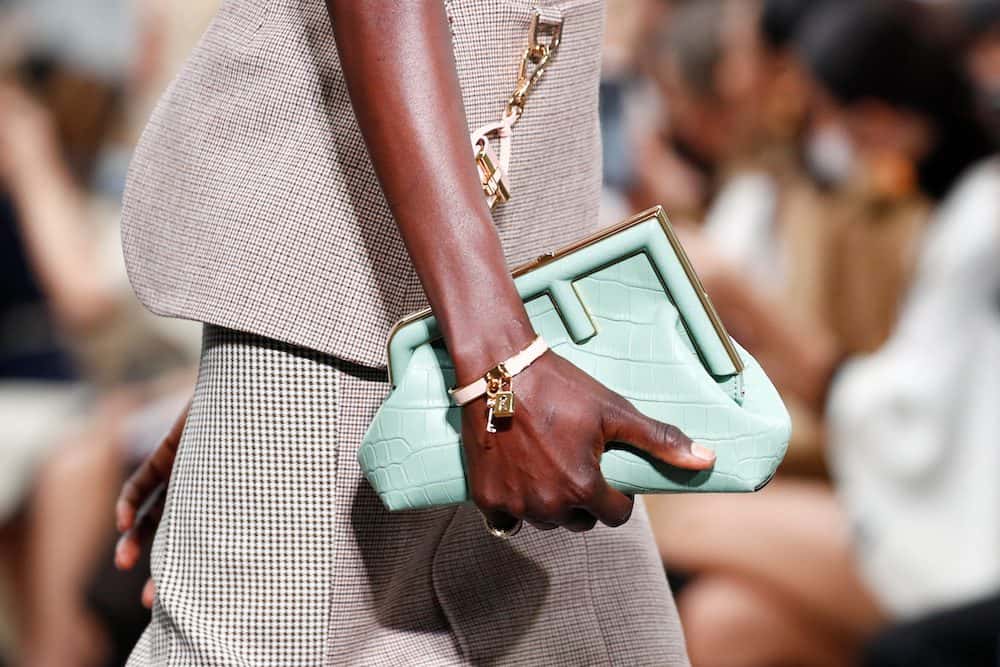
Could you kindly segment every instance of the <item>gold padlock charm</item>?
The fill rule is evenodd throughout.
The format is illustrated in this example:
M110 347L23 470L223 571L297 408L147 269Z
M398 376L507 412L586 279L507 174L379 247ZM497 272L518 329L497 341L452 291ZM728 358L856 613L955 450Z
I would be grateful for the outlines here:
M498 391L492 399L493 403L492 408L494 417L513 417L515 410L515 396L512 390Z
M486 374L485 379L487 384L486 401L488 412L486 430L491 433L497 432L493 422L494 417L499 418L509 418L513 416L515 411L515 397L512 386L512 376L501 363Z

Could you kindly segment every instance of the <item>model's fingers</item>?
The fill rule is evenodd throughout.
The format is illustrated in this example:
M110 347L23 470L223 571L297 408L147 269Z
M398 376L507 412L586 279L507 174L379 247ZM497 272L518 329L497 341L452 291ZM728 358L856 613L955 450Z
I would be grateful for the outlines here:
M148 579L143 588L141 596L141 600L144 607L148 609L152 608L155 596L155 585L152 578Z
M154 478L148 459L125 481L116 504L116 523L118 531L124 533L133 527L136 515L140 507L150 491L158 485L159 481Z
M174 452L167 449L161 444L160 448L144 462L140 466L124 483L116 505L116 521L119 532L123 532L133 527L137 516L145 504L165 486L169 478L173 466Z
M633 510L633 499L605 483L599 492L591 502L589 508L601 522L610 527L620 526L627 522Z
M527 523L538 530L545 531L553 530L559 528L558 524L539 521L531 520L527 520Z
M141 549L140 545L134 531L130 529L121 536L115 546L114 559L115 566L120 570L128 570L132 568L138 560Z
M606 424L607 436L610 441L622 442L637 448L668 464L687 469L702 470L711 468L715 462L715 453L703 445L694 442L676 427L647 417L625 401L625 405L611 412Z
M135 524L124 533L116 544L114 558L116 567L123 570L131 569L139 560L142 550L151 540L159 523L163 509L163 498L162 493L157 501L146 511L141 514Z
M124 532L134 527L137 517L146 505L150 504L153 498L158 496L167 483L173 463L173 457L168 459L163 455L159 455L159 450L139 467L124 483L116 505L116 523L119 531Z
M154 451L125 482L116 504L116 522L119 532L124 532L131 528L142 505L159 486L166 483L170 476L183 430L187 419L190 402L176 420Z
M598 519L589 511L582 509L574 509L569 512L564 521L563 527L572 532L584 532L593 529Z

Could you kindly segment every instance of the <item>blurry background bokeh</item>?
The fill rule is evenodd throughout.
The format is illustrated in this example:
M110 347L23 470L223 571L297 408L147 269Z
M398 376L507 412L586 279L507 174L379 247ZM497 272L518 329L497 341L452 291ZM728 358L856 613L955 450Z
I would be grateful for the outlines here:
M610 0L601 99L605 193L602 215L609 224L656 203L665 205L731 334L756 356L779 387L793 415L794 436L787 460L775 481L754 497L659 497L646 500L695 667L802 665L996 665L1000 631L1000 162L995 157L1000 116L1000 0ZM151 109L212 16L217 0L0 0L0 664L54 667L121 665L148 619L139 597L149 564L126 574L112 568L114 501L122 480L163 435L192 390L199 326L155 318L140 309L129 290L120 256L118 212L129 156Z

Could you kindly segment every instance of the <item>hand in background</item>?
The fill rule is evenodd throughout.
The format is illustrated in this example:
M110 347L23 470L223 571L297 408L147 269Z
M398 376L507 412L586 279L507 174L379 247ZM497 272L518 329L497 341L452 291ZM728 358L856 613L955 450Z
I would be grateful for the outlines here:
M116 505L116 524L121 536L115 550L115 565L122 570L132 569L138 561L143 548L149 545L157 527L163 511L166 487L170 477L181 436L186 423L190 407L190 401L155 450L125 482ZM142 602L147 607L152 607L155 590L152 578L146 584L142 593Z

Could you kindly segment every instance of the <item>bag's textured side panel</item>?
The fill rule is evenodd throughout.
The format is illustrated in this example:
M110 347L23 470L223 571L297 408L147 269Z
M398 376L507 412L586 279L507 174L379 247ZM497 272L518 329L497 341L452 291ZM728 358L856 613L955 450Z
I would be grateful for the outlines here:
M773 474L784 454L790 434L790 421L779 396L756 362L744 352L746 397L741 404L706 372L674 306L645 254L638 254L576 281L574 286L599 334L577 344L568 334L558 311L548 297L535 298L527 303L533 325L554 350L633 403L646 414L679 427L691 437L716 449L718 459L713 471L693 473L653 462L625 448L612 448L602 458L602 472L615 487L633 493L753 491ZM450 404L446 390L455 380L449 357L440 343L429 343L415 349L395 390L378 413L359 451L362 468L388 508L415 509L468 500L460 441L460 410Z

